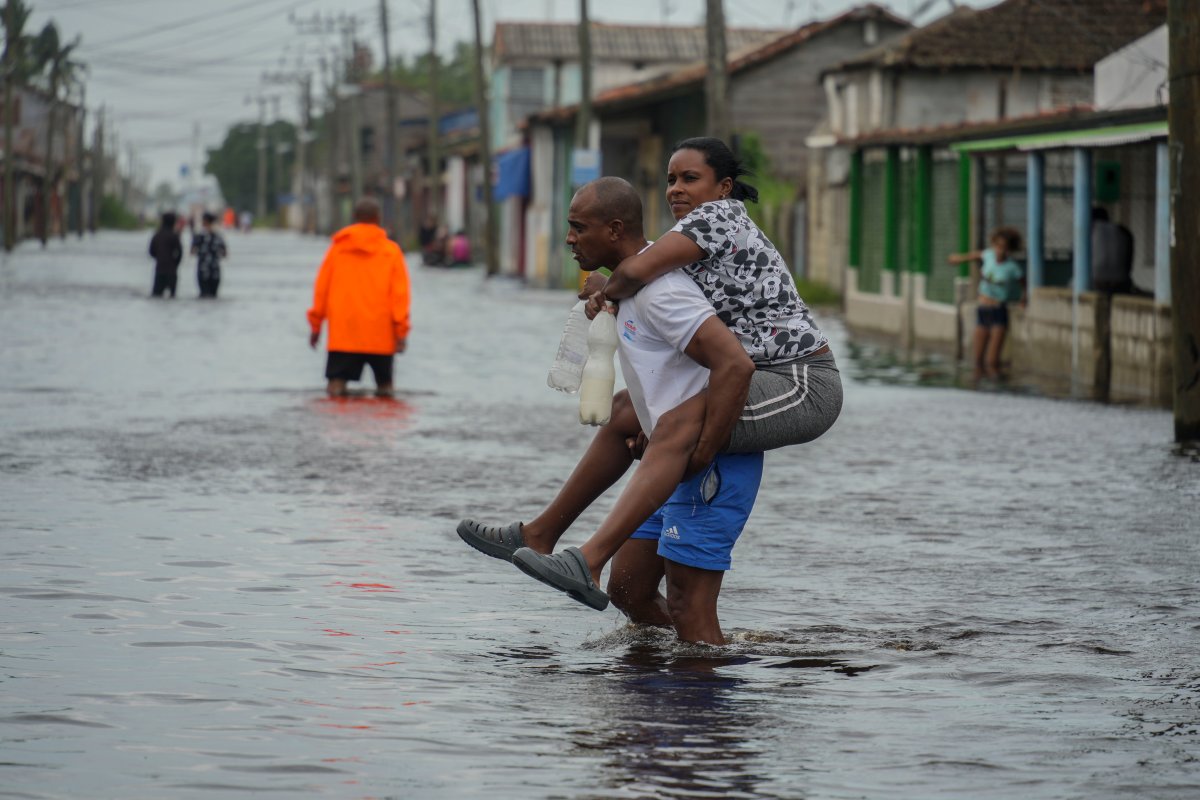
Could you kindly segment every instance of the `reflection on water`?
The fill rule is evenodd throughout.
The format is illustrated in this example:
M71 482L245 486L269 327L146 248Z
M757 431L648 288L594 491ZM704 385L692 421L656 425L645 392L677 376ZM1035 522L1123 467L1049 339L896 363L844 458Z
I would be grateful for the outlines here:
M478 271L413 271L416 303L410 351L396 359L397 398L325 398L322 353L309 350L303 316L323 243L257 232L238 241L220 301L149 302L143 237L115 235L20 252L0 265L0 367L0 511L3 614L0 797L166 797L507 798L1196 797L1200 650L1195 512L1200 496L1196 456L1172 449L1170 416L1154 410L1061 403L1017 393L959 392L939 360L895 364L824 318L847 377L846 407L838 426L812 445L769 454L762 491L721 593L727 648L684 647L665 632L626 626L617 612L595 613L462 546L453 528L461 516L527 520L567 474L589 438L568 399L543 385L570 295L486 283ZM607 500L585 514L566 541L575 545L602 520Z

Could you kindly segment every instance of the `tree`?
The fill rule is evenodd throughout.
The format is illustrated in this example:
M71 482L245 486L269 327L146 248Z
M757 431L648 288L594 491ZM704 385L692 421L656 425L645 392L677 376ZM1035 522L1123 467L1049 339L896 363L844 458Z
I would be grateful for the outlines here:
M450 60L439 59L436 69L438 80L438 97L446 106L453 107L468 106L475 102L474 91L474 59L475 47L468 42L457 42ZM422 91L428 91L431 77L431 60L428 53L422 53L406 63L402 57L393 64L392 73L396 85Z
M67 44L62 44L56 24L52 20L44 28L35 41L34 48L37 62L42 65L49 104L43 181L42 186L42 224L40 234L42 246L46 246L49 235L52 196L55 183L56 171L53 155L53 141L60 93L67 93L75 86L86 67L71 57L80 43L79 36ZM64 147L64 166L66 156ZM62 232L65 236L65 225Z
M205 166L205 172L214 176L227 203L238 209L253 209L256 203L257 187L256 171L257 165L258 122L246 122L237 124L229 129L222 144L217 148L208 150ZM268 186L281 186L276 170L280 167L284 176L289 175L295 155L293 149L280 159L267 159ZM267 125L271 141L288 141L294 139L295 129L292 123L280 120ZM277 208L277 199L273 192L267 195L267 214L275 212Z

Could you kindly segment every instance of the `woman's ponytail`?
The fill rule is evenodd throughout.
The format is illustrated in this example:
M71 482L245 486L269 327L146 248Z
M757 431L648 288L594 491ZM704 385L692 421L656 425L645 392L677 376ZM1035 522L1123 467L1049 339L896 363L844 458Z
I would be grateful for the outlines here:
M759 194L756 188L739 180L734 180L732 189L730 195L731 199L747 202L758 202Z

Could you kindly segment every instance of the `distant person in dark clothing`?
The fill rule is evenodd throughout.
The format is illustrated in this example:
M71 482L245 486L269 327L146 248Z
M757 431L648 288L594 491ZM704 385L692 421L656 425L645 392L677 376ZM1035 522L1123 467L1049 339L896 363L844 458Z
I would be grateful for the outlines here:
M216 298L221 276L220 267L220 259L227 257L227 249L224 239L213 229L217 218L213 213L205 212L202 217L202 231L192 238L191 253L197 256L197 276L201 298Z
M177 216L174 212L162 213L160 227L150 241L149 254L155 261L155 273L151 297L163 297L168 291L173 299L176 294L178 269L183 257L183 250L180 237L176 230Z
M1128 228L1110 221L1107 210L1101 207L1094 207L1092 211L1091 241L1093 262L1092 269L1093 284L1096 291L1107 294L1121 293L1126 294L1133 293L1132 273L1133 263L1133 237Z
M418 239L422 253L422 261L425 266L440 265L445 262L446 235L444 226L439 226L432 215L427 215L418 230Z
M431 215L426 215L418 229L418 239L422 252L431 245L436 237L437 227L436 219Z

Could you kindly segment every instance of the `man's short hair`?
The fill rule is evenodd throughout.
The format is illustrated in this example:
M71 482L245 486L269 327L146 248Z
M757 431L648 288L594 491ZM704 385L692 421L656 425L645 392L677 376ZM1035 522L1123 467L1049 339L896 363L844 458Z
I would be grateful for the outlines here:
M607 221L616 219L622 222L627 233L638 236L643 234L643 212L641 198L632 185L622 178L609 176L597 179L586 184L579 190L589 189L593 192L594 200L590 209L591 213Z
M373 198L366 197L359 200L356 204L353 211L353 217L356 223L370 223L377 224L380 222L381 214L380 204Z

